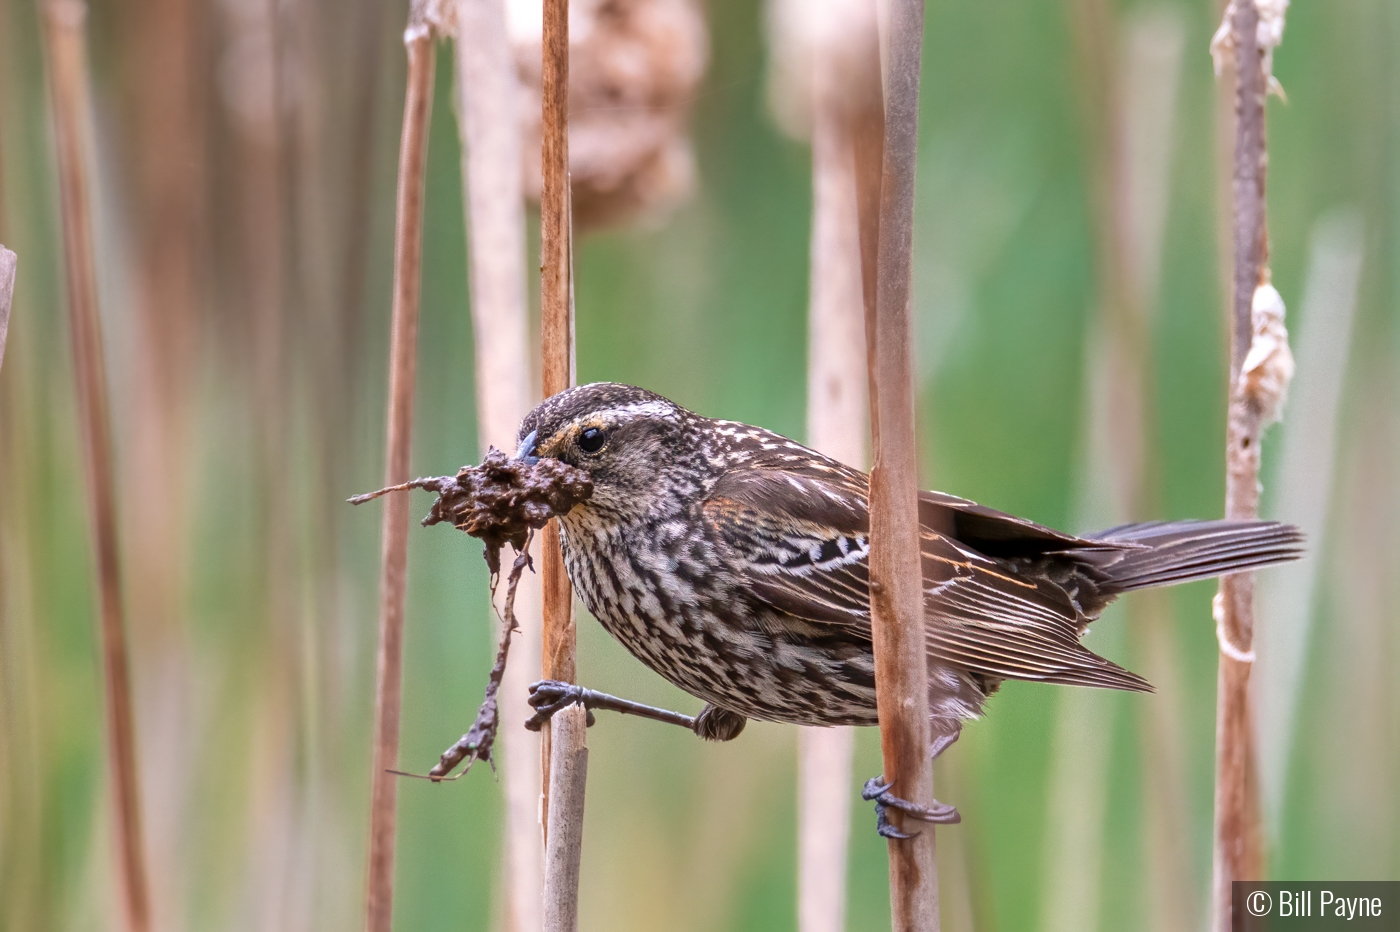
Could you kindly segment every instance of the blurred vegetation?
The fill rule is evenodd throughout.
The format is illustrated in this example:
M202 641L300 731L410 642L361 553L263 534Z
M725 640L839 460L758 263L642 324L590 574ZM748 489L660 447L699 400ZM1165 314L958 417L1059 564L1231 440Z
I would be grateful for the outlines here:
M379 526L377 512L340 504L381 476L394 168L403 85L402 8L368 4L98 0L91 17L102 307L113 392L148 839L161 928L350 928L362 909ZM924 474L928 485L1072 530L1085 471L1086 330L1098 307L1093 186L1069 3L928 3L916 244ZM1308 529L1321 568L1282 817L1271 829L1271 870L1284 879L1400 879L1400 626L1397 622L1400 494L1400 6L1357 0L1294 4L1275 69L1289 99L1270 103L1269 203L1274 282L1298 314L1314 225L1338 206L1362 211L1364 258L1327 526ZM34 3L0 0L0 240L21 257L11 335L0 383L0 929L107 928L113 885L91 579L62 288L55 191ZM802 436L810 179L807 148L781 136L764 107L765 39L757 3L708 0L713 59L693 117L700 181L697 196L658 226L590 235L577 246L578 377L635 382L701 411ZM676 729L605 715L593 732L583 879L585 929L783 929L795 927L794 731L757 723L732 745L703 745ZM1216 515L1221 512L1225 350L1220 277L1215 84L1206 47L1219 15L1209 3L1164 3L1185 26L1160 288L1151 332L1161 518ZM1059 689L1010 683L936 770L941 797L960 806L964 824L939 833L945 856L961 858L977 930L1037 929L1045 912L1049 782ZM1168 619L1181 673L1172 692L1094 698L1109 725L1100 928L1161 928L1142 881L1155 867L1145 838L1141 706L1165 702L1181 726L1189 820L1181 829L1200 890L1209 879L1216 646L1206 583L1173 592ZM441 529L412 532L402 765L423 771L469 722L484 683L494 635L476 543ZM444 473L477 458L460 174L448 55L441 55L430 156L415 473ZM484 771L449 786L401 785L397 927L487 929L499 924L501 790ZM581 675L593 687L691 711L695 706L586 621L580 625ZM860 807L851 848L850 929L878 928L888 917L884 846ZM881 768L874 732L861 735L851 788ZM1287 420L1265 448L1267 485Z

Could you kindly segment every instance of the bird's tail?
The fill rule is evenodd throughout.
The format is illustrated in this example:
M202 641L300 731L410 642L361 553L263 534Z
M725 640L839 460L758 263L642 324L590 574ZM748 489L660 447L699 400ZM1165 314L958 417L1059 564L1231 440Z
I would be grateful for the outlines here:
M1123 525L1093 536L1096 540L1137 545L1142 549L1127 550L1120 559L1104 567L1106 592L1118 593L1218 576L1296 560L1303 555L1304 534L1297 526L1277 522L1214 520L1190 520Z

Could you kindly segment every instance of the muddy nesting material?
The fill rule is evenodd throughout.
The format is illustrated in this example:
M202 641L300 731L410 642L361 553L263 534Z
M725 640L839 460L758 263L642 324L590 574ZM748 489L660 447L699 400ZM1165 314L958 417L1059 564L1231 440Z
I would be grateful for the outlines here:
M421 523L425 526L446 522L483 541L487 563L493 577L500 573L500 551L507 542L518 552L523 551L530 532L541 528L553 517L564 514L592 495L592 481L586 473L557 460L545 459L529 464L491 447L479 466L463 466L455 477L425 477L349 499L352 504L361 504L391 492L418 489L438 492L438 497Z
M545 458L532 464L512 458L492 446L479 466L464 466L456 476L422 478L348 499L351 504L362 504L391 492L421 489L438 492L438 497L421 523L425 526L446 522L483 541L493 598L500 575L500 552L508 542L517 553L509 574L496 660L489 675L484 700L470 729L439 760L427 776L435 782L445 779L460 762L467 761L464 774L476 760L485 760L495 769L492 751L499 724L498 693L505 669L512 634L518 627L513 613L517 586L526 567L532 568L528 551L531 535L553 517L563 515L592 495L592 482L586 473L559 461Z

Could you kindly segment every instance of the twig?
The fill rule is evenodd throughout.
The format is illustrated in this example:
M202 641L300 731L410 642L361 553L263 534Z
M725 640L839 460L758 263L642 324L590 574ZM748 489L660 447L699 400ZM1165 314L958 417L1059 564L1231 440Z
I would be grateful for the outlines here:
M812 148L813 204L810 278L807 440L815 449L858 468L867 466L868 403L865 368L865 343L852 115L844 73L834 66L835 50L824 42L814 47ZM849 790L854 740L853 728L803 728L799 734L798 920L800 932L841 932L845 927L847 846L850 828L851 795ZM877 40L874 4L852 4L868 15L863 46L875 51Z
M386 486L401 483L409 478L422 250L422 211L435 56L433 32L415 6L405 38L408 72L399 161L385 476ZM377 665L366 918L367 932L387 932L391 929L396 808L396 782L388 772L397 762L401 705L402 654L407 562L408 502L405 496L392 496L384 505L382 524L379 637Z
M909 312L915 166L917 159L918 100L923 28L923 0L895 0L891 3L885 107L883 157L879 203L878 264L875 305L866 307L866 323L873 459L870 482L870 592L877 695L885 778L895 794L927 807L933 803L927 700L926 648L919 549L918 486ZM898 932L939 928L934 832L931 826L909 827L910 839L889 839L892 926Z
M3 363L17 267L17 255L0 244L0 368Z
M550 814L546 851L544 906L544 927L547 932L575 932L578 926L578 889L581 854L584 804L588 757L586 742L587 711L579 705L571 705L556 714L551 725L554 736L550 766L550 794L554 801Z
M132 932L146 932L150 926L150 905L143 836L121 582L112 450L101 325L98 313L88 173L90 117L85 32L87 6L79 0L48 0L42 8L60 193L71 338L92 536L98 580L106 705L106 728L111 759L113 800L126 922Z
M1226 518L1249 519L1258 517L1260 438L1269 410L1245 377L1245 363L1253 342L1255 293L1269 281L1265 202L1265 98L1269 84L1266 68L1270 50L1259 43L1260 12L1254 0L1233 0L1227 11L1228 33L1234 46L1237 87L1235 149L1233 176L1233 257L1230 374L1226 446ZM1263 860L1252 715L1248 692L1255 621L1253 609L1254 577L1249 572L1222 577L1217 602L1217 621L1222 644L1218 667L1212 923L1216 932L1225 932L1231 927L1231 882L1262 877Z
M543 392L546 398L566 389L574 382L571 218L568 161L568 0L544 0L542 55L542 166L541 233ZM576 630L573 617L571 587L563 563L557 524L552 523L544 528L541 558L543 597L542 672L546 680L573 682L576 678ZM550 795L547 775L541 809L548 843ZM548 769L552 760L550 729L543 731L543 764Z
M457 0L456 57L459 136L461 140L480 446L509 446L516 440L516 429L530 409L532 390L526 290L526 242L518 113L520 92L506 27L503 0ZM507 702L501 713L506 738L503 753L506 843L507 927L515 932L536 932L541 928L543 844L537 816L542 787L540 737L524 730L525 710L518 702ZM523 695L529 683L541 678L540 641L535 635L541 614L539 580L532 575L525 580L516 606L528 634L516 648L516 659L506 671L501 688L510 696Z

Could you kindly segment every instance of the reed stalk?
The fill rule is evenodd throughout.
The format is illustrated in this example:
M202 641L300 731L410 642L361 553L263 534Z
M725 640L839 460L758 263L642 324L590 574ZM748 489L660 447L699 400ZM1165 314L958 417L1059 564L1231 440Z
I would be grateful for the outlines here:
M873 462L870 477L870 593L878 710L885 778L895 794L924 806L934 803L929 758L926 653L918 513L918 481L911 341L910 307L914 180L917 160L918 107L923 27L923 0L893 0L890 4L878 217L873 305L870 301L870 276L866 274L866 324ZM934 828L894 814L894 824L913 837L889 840L892 928L898 932L925 932L939 928ZM861 197L863 268L869 273L870 183ZM861 139L867 127L858 127L856 143L858 172L868 180L871 145Z
M386 487L409 480L419 308L423 202L435 59L434 33L415 8L405 35L408 71L398 171L385 476ZM403 635L409 522L408 495L385 496L382 513L379 636L377 662L366 918L366 932L390 932L392 918L396 814L396 777L389 772L397 767L402 690Z
M17 255L0 244L0 368L3 363L17 267Z
M1257 637L1257 651L1262 660L1250 687L1257 702L1261 800L1268 840L1281 839L1290 764L1296 741L1307 740L1307 730L1296 728L1304 712L1304 681L1317 625L1316 598L1321 582L1323 554L1344 537L1357 546L1352 538L1334 528L1334 514L1342 510L1333 504L1340 445L1342 399L1352 368L1352 341L1365 253L1364 217L1359 209L1348 207L1328 211L1313 226L1300 308L1301 326L1297 334L1297 373L1290 390L1289 424L1280 444L1273 512L1277 518L1314 530L1312 549L1290 572L1268 575L1260 593L1262 612L1271 622ZM1336 611L1334 617L1352 617L1348 612ZM1340 562L1354 573L1351 561Z
M1095 226L1099 316L1091 364L1102 366L1104 430L1109 441L1086 468L1102 472L1102 486L1114 492L1089 531L1133 520L1150 520L1160 514L1161 489L1152 336L1169 191L1173 121L1184 30L1169 9L1120 15L1104 0L1075 0L1074 19ZM1161 591L1134 594L1117 617L1100 624L1127 625L1126 640L1159 694L1135 706L1142 723L1139 747L1143 763L1146 876L1151 927L1162 932L1192 928L1200 911L1186 836L1189 814L1183 765L1182 675L1172 634L1169 602ZM1101 838L1090 839L1083 827L1063 824L1082 815L1075 808L1104 810L1096 803L1085 799L1081 807L1070 806L1053 816L1066 838L1086 847L1083 852L1061 852L1050 868L1065 893L1050 897L1056 914L1067 919L1099 905L1068 893L1092 881L1063 876L1080 863L1098 863ZM1106 765L1107 744L1092 740L1073 741L1075 759L1056 769L1066 777L1077 768ZM1096 775L1053 790L1077 795L1099 779ZM1093 699L1063 697L1066 714L1079 714ZM1097 762L1078 752L1091 747L1101 754ZM1106 727L1082 715L1080 727Z
M147 932L152 920L143 838L137 756L121 578L113 450L94 254L89 168L91 119L86 44L87 6L80 0L47 0L42 9L45 61L50 91L62 226L70 332L90 525L98 587L101 650L104 673L106 735L124 917L131 932Z
M1269 88L1265 49L1258 40L1260 13L1255 0L1234 0L1228 9L1236 77L1235 142L1232 178L1232 251L1229 387L1226 446L1226 518L1238 520L1256 519L1259 509L1260 436L1266 423L1266 409L1243 376L1254 333L1253 308L1256 290L1269 282L1265 190L1265 99ZM1232 881L1259 879L1264 871L1252 713L1249 691L1255 625L1253 573L1241 573L1221 578L1217 600L1217 629L1220 639L1217 698L1212 926L1215 932L1228 932L1231 926Z
M810 271L807 441L813 448L859 469L867 465L868 406L855 164L846 88L832 86L841 80L830 61L816 60L813 69L812 169L813 201ZM850 727L802 728L799 733L798 921L801 932L838 932L845 928L847 848L850 829L851 794L849 789L855 733ZM867 45L875 46L875 19L873 7L869 10ZM831 51L823 45L813 55Z
M588 751L586 744L587 710L576 705L561 711L554 719L554 738L550 763L550 794L555 804L551 807L546 857L543 916L546 932L576 932L578 925L578 895Z
M568 144L568 98L569 76L568 0L544 0L542 71L541 313L543 394L546 398L570 387L575 382L572 268L572 226ZM544 728L543 757L547 772L541 808L545 827L544 920L545 932L573 932L577 929L579 871L585 798L587 752L584 740L586 712L573 706L559 724ZM571 586L563 563L557 519L544 528L542 549L543 620L542 655L544 678L573 682L576 678L576 633Z
M569 177L568 132L568 0L544 0L542 59L541 322L543 395L547 398L573 385L574 379L571 195ZM543 591L542 670L545 679L573 682L576 678L576 630L572 607L572 589L563 563L557 521L550 521L542 533L541 571ZM550 819L549 768L552 757L550 727L543 730L543 764L546 769L542 813L547 845Z
M456 57L459 118L467 217L469 278L475 352L476 394L481 448L513 449L517 428L530 409L532 397L526 281L526 243L520 136L517 126L520 91L506 31L505 7L502 0L457 0ZM523 728L529 707L520 702L506 701L500 707L504 772L507 928L513 932L537 932L542 927L543 849L538 814L541 786L540 735ZM540 678L540 641L528 636L518 639L500 688L505 696L524 696L529 683ZM514 609L524 628L533 633L541 621L539 578L531 572L520 579Z

